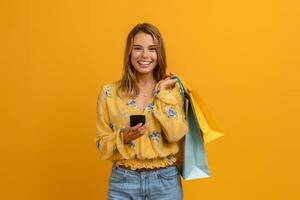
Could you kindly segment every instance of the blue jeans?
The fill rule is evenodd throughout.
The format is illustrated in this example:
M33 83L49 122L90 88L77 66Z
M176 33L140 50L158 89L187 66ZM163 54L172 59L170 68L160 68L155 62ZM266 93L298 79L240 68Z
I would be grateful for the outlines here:
M183 193L180 175L176 167L172 166L165 168L152 171L147 171L141 172L120 168L116 166L113 166L109 182L108 200L183 200Z

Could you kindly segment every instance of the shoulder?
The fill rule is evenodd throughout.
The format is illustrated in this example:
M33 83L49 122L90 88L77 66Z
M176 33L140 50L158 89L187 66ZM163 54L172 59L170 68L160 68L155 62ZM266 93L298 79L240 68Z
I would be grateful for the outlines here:
M102 96L108 97L112 97L115 96L116 91L119 85L119 81L112 81L114 82L105 83L101 86L100 87L99 95Z
M109 88L113 89L117 88L118 84L119 86L119 81L114 81L112 82L104 83L101 88L104 89L105 88Z
M117 89L118 83L118 81L114 81L112 82L111 82L103 84L101 89L104 90L113 90Z

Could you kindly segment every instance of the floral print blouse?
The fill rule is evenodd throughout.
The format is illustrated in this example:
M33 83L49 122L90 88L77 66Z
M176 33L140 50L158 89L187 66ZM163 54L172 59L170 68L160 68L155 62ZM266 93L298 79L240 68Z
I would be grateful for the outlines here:
M142 168L158 168L176 164L176 155L179 150L179 142L188 131L188 126L185 117L183 97L181 95L178 83L176 83L174 88L169 90L163 90L155 93L143 111L139 109L134 99L126 98L120 98L116 92L118 82L112 82L103 86L100 91L97 102L96 136L95 140L102 160L110 160L116 165L124 165L134 170ZM123 142L123 131L125 126L129 121L129 116L138 114L142 114L146 116L146 122L148 126L145 134L137 139L125 144Z

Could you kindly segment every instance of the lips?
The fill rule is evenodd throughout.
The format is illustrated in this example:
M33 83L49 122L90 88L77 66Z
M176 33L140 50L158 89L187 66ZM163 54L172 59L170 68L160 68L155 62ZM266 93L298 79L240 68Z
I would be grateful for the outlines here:
M141 65L148 65L153 62L151 61L136 61Z

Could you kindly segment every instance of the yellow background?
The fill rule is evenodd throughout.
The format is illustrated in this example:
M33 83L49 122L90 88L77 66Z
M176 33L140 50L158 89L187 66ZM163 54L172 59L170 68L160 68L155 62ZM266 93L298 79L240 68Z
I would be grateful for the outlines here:
M299 110L300 24L300 6L297 1L287 0L253 0L241 1L237 0L183 1L89 0L7 1L1 0L0 5L0 14L1 118L1 132L0 199L11 200L85 200L105 199L111 163L100 161L94 142L95 132L96 99L101 85L120 78L126 37L131 28L139 22L150 22L158 26L165 40L169 67L169 71L178 74L197 90L205 101L211 112L225 132L226 136L206 146L212 177L183 183L185 199L189 200L206 199L250 200L255 199L300 199L299 190L299 152L300 148L299 139Z

